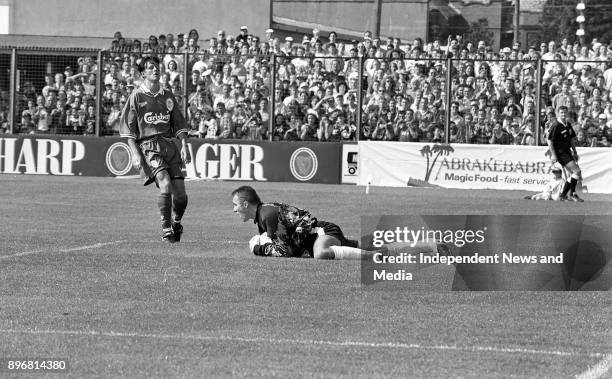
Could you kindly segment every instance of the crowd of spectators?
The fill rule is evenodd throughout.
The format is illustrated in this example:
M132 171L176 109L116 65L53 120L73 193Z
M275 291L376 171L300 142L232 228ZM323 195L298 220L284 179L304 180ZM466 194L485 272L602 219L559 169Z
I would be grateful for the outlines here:
M559 45L554 41L529 47L523 52L519 43L494 53L488 48L479 46L473 54L470 43L458 51L459 61L453 61L453 67L450 117L451 131L451 143L455 140L473 143L518 144L530 145L537 144L545 145L548 128L555 119L555 113L561 105L568 106L570 113L570 121L578 136L578 146L610 146L612 115L610 91L612 84L612 49L594 39L588 46L582 46L577 42L571 45L565 38ZM538 93L540 97L540 118L539 133L535 133L537 127ZM541 86L538 90L538 72L541 76ZM541 141L535 141L538 134Z
M558 106L567 105L580 146L609 146L612 135L612 47L595 40L586 45L566 40L525 47L517 44L496 51L482 41L464 41L461 36L425 43L419 38L406 42L397 38L379 39L367 30L359 40L340 42L333 31L325 39L317 29L300 39L287 37L281 41L270 28L263 37L251 34L244 25L235 36L220 30L217 35L203 40L195 29L186 34L150 36L146 42L125 39L118 31L109 50L104 52L101 135L117 134L121 110L132 90L141 84L136 63L145 55L156 54L162 62L162 87L173 92L186 113L193 137L213 139L347 141L360 139L426 142L445 142L446 118L449 114L449 141L455 143L536 145L546 144L546 134ZM97 61L90 57L79 58L76 74L67 67L64 73L46 74L47 85L39 92L25 84L23 91L27 105L22 113L21 132L94 133Z
M15 126L14 132L30 134L62 134L95 135L96 115L96 79L97 65L95 57L85 56L77 59L77 67L64 66L63 71L56 70L51 62L47 63L44 75L44 85L37 89L32 80L24 80L16 93L16 105L19 117ZM4 131L8 130L8 123L6 123ZM9 108L7 104L7 117Z

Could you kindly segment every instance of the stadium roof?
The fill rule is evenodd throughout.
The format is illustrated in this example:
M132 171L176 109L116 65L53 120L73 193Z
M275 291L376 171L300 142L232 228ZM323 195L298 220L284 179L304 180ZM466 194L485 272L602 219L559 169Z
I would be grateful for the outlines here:
M274 16L272 22L272 28L275 30L281 30L289 32L293 32L307 34L311 34L312 30L316 28L320 30L321 32L326 33L333 31L337 33L339 38L344 39L348 39L361 38L363 35L363 31L352 30L344 28L313 23L292 19L284 17Z

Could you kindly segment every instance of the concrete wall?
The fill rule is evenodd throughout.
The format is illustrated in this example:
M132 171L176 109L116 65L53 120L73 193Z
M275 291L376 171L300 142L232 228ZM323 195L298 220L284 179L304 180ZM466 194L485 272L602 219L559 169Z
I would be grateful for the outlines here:
M294 0L278 0L273 2L273 12L275 16L306 22L335 27L361 32L368 30L373 31L375 23L375 0L369 1L357 0ZM405 39L412 39L418 37L424 38L426 33L427 11L427 0L397 0L393 1L383 1L381 19L381 36L395 36Z
M220 28L226 29L229 34L238 34L240 25L247 25L252 33L262 35L269 26L270 16L270 0L81 0L0 0L0 2L8 2L12 9L11 34L58 36L112 37L115 31L121 31L123 35L129 38L143 38L152 34L188 32L192 28L197 29L202 39L215 35Z

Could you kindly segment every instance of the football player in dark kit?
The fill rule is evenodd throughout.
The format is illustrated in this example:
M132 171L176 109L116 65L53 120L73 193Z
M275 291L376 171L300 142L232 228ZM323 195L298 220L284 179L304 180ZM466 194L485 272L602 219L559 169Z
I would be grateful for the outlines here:
M241 186L232 192L233 211L239 215L244 222L252 219L258 228L259 234L253 237L249 243L252 254L263 256L288 257L311 257L323 259L361 259L362 251L357 248L357 241L347 240L337 225L319 220L311 216L309 212L286 204L278 203L263 203L254 189L249 186Z
M168 242L179 242L183 231L181 220L186 209L188 200L184 183L184 177L181 167L183 163L189 163L191 158L187 145L188 125L172 92L160 87L160 63L156 57L146 57L140 62L139 67L144 83L131 94L122 112L120 127L120 135L127 138L132 154L133 164L145 177L145 185L155 182L160 190L158 201L162 226L162 240ZM179 138L181 143L180 151L171 139L173 137Z
M263 203L254 189L249 186L241 186L232 192L233 211L240 216L243 222L251 220L257 225L259 234L255 235L249 242L249 247L252 253L259 256L288 257L312 257L318 259L353 260L368 260L381 251L368 251L359 249L357 241L346 238L339 226L330 222L317 220L309 212L290 205L279 203ZM436 253L438 249L437 243L420 243L408 248L410 252Z
M577 163L578 159L578 154L574 143L576 134L567 118L569 109L565 106L560 106L557 112L557 120L551 126L548 135L548 144L551 155L552 164L559 162L570 174L570 181L566 182L559 198L560 201L569 200L579 202L584 202L576 193L576 186L578 181L581 177L581 170Z

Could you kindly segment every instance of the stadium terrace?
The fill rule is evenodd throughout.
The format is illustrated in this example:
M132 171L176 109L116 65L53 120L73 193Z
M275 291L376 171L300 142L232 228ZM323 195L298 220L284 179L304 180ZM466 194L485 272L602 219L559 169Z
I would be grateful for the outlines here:
M4 83L0 91L0 130L14 134L60 134L105 136L117 134L120 113L130 93L140 84L141 77L135 68L143 56L156 55L162 61L160 82L165 90L172 91L189 123L191 137L220 140L227 139L285 141L347 141L366 140L507 145L545 145L547 132L559 106L567 106L579 147L609 147L612 139L612 70L611 65L612 47L595 39L582 45L566 39L533 46L503 46L496 50L484 43L451 36L445 45L439 39L426 42L419 38L405 42L397 38L374 38L366 31L362 39L340 40L335 32L282 39L272 31L257 31L235 37L231 32L203 38L194 28L188 33L153 35L145 40L124 37L118 32L108 50L84 52L57 49L43 52L26 49L0 50L0 57L20 56L13 67L10 58L0 62L13 76L20 71L19 83Z

